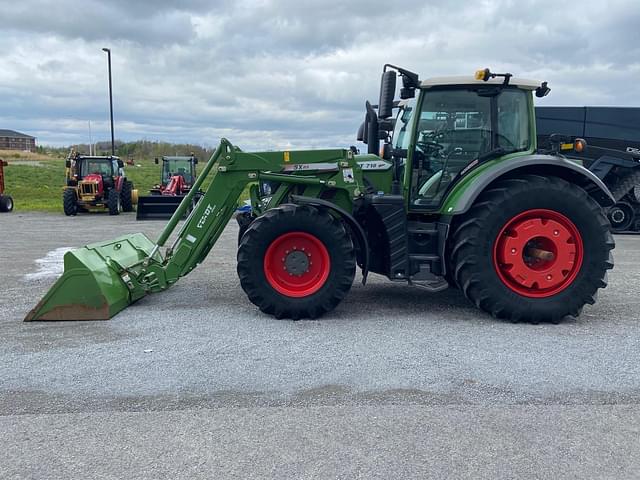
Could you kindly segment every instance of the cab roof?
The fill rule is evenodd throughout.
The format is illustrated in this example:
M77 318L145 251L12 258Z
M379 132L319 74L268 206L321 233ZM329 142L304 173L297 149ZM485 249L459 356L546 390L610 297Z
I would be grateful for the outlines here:
M500 85L504 83L504 78L492 78L487 81L478 80L473 76L467 75L469 76L457 76L435 77L422 80L420 84L421 88L430 88L438 86L471 85ZM510 77L509 85L515 86L522 89L529 90L534 90L540 86L542 82L534 80L515 77Z

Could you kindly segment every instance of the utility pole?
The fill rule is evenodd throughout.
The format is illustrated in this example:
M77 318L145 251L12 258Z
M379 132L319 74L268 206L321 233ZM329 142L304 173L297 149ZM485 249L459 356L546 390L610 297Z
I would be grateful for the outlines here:
M92 136L91 127L91 123L89 119L88 123L89 131L89 154L90 156L93 155L93 150L92 152L93 146Z
M111 50L108 48L103 48L101 49L107 53L108 63L109 89L110 113L111 135L111 141L112 155L115 155L114 127L113 116L112 86L111 61Z

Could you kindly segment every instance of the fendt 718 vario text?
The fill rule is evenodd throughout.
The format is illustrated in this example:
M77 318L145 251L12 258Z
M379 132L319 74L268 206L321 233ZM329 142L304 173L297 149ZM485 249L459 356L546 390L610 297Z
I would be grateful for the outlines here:
M575 145L558 144L545 153L537 150L533 95L544 96L550 91L546 84L480 70L475 76L437 78L420 81L417 74L386 64L383 74L378 106L367 103L366 121L359 135L367 142L368 154L358 155L351 149L245 153L224 138L156 242L136 233L66 253L64 274L25 320L107 319L149 293L163 291L202 262L233 215L243 190L250 184L251 212L237 217L240 225L237 271L246 296L264 312L279 318L315 318L334 309L350 290L358 267L364 284L370 271L432 291L457 286L473 304L496 317L525 322L558 321L568 315L577 316L585 304L594 303L597 290L606 286L606 272L613 266L611 250L615 247L603 209L615 203L606 186L594 174L558 153ZM210 185L167 249L169 238L206 178L215 173ZM394 101L397 76L403 81L399 101Z

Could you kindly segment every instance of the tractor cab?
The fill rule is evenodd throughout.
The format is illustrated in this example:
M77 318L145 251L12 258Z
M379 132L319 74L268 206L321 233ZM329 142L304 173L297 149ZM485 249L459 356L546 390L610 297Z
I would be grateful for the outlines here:
M440 80L438 88L425 88L415 117L408 155L411 161L408 182L410 186L410 205L417 208L437 208L440 204L444 194L466 168L495 157L510 154L519 155L532 154L535 147L534 137L531 128L533 121L531 95L522 85L505 86L497 89L487 88L483 85L463 84L472 80L463 78L451 79L452 85L442 86Z
M514 78L509 74L494 74L487 70L480 70L473 76L435 78L419 81L416 75L398 68L404 84L401 94L404 98L399 102L393 102L393 97L385 97L384 91L395 91L395 71L387 70L384 75L377 118L375 111L367 111L367 125L378 123L377 140L373 135L371 153L382 139L381 155L395 163L396 185L404 185L408 209L420 211L439 210L446 195L463 176L483 163L498 158L531 155L536 149L534 112L532 92L544 97L549 90L546 84L524 79ZM397 113L392 120L392 108L397 108Z
M82 157L77 160L78 164L79 180L89 175L99 175L103 177L111 177L118 176L120 169L117 162L117 158L113 157Z
M195 166L197 163L197 158L193 155L189 156L163 156L162 161L161 186L166 187L171 181L172 177L179 176L183 178L185 187L189 187L194 183L196 176ZM155 160L156 164L159 163L157 157Z

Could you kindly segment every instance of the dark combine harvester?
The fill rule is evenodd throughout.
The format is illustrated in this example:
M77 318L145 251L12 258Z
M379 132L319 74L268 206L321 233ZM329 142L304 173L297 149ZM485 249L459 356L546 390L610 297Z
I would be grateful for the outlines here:
M640 108L610 107L587 107L536 107L536 116L538 143L541 147L552 147L550 142L552 134L560 133L568 137L567 142L576 138L586 139L588 147L582 152L571 152L568 156L579 161L606 183L617 203L607 211L613 231L640 231Z

